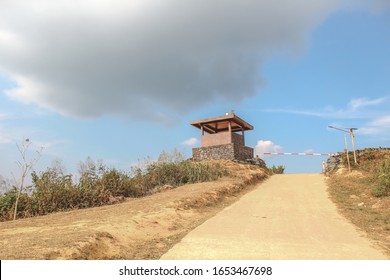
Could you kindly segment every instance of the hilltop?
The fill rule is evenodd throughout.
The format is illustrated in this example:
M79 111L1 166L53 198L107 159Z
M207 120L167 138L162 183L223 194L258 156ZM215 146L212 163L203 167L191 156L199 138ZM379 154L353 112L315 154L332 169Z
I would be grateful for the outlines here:
M161 187L157 193L141 198L127 198L122 203L86 209L76 210L23 219L1 223L0 236L2 245L0 249L0 259L157 259L191 230L237 199L241 195L251 189L254 184L268 177L270 173L267 168L251 164L228 161L217 161L228 170L228 175L221 178L216 181L190 184L175 188L169 186Z

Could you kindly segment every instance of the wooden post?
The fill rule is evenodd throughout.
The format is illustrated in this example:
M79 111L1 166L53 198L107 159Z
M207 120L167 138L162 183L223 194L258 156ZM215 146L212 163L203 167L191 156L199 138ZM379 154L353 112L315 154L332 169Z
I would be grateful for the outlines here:
M344 135L345 145L345 151L347 159L348 167L349 172L351 172L350 162L349 155L348 147L345 133Z
M352 147L353 151L354 159L355 164L357 164L357 160L355 147L354 138L355 137L353 131L352 127L351 129L350 127L350 134L352 143Z
M229 135L230 139L230 143L232 143L233 139L232 132L231 122L229 119L228 126Z

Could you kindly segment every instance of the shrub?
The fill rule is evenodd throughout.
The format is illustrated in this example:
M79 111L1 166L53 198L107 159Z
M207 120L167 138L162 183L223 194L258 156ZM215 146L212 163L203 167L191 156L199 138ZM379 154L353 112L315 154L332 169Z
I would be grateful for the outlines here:
M373 189L372 194L376 197L383 197L388 195L390 190L390 160L386 160L381 163L377 169L376 176L373 176L374 180L376 180L376 184L377 186Z
M274 174L283 174L285 170L285 166L281 166L281 165L276 167L276 166L273 165L270 169L270 171Z
M219 164L203 162L197 162L189 160L184 160L185 156L175 149L171 154L164 151L159 156L157 161L151 161L149 158L146 163L139 163L139 167L133 167L132 172L133 176L130 180L133 189L144 194L148 193L156 187L166 185L170 185L175 187L190 183L194 183L215 180L223 176L227 175L227 171Z
M189 160L176 163L155 163L149 166L145 178L150 188L154 187L168 184L174 186L178 186L190 183L195 183L215 180L225 175L227 175L227 171L220 165L200 162L195 162Z
M41 215L70 208L74 208L75 201L77 200L77 196L75 193L71 176L69 175L63 175L58 173L57 170L49 168L48 170L39 174L39 175L33 172L32 177L34 189L32 196L35 201L35 208L36 215Z
M132 177L128 174L122 172L115 169L109 169L111 170L106 170L100 179L99 184L112 194L112 196L137 197L145 196L145 190L141 187L144 176L140 173L136 173L134 177Z
M78 182L74 183L71 175L65 175L62 168L52 167L41 173L32 172L32 192L30 196L27 192L21 194L18 207L18 217L28 217L47 214L58 211L99 206L108 204L111 196L140 197L150 194L155 188L165 185L170 185L175 187L190 183L195 183L215 180L227 174L226 170L221 165L213 163L195 162L188 160L183 160L183 156L175 150L171 157L166 151L160 156L158 161L151 161L142 169L138 167L133 169L132 175L115 169L106 169L102 164L96 165L89 157L85 164L80 163L80 178ZM0 221L12 219L17 192L17 188L13 189L0 196Z
M387 161L383 161L379 168L379 172L378 177L380 185L386 188L390 188L390 160L385 160Z
M15 186L11 190L0 196L0 221L11 220L13 219L15 203L18 191ZM19 198L18 207L17 218L25 217L30 217L34 215L34 202L32 198L26 193L21 193Z
M110 196L110 192L106 190L101 186L97 185L92 185L91 181L84 178L77 185L73 184L71 175L64 175L58 172L58 170L49 167L45 172L38 173L32 172L33 188L34 190L31 196L26 196L26 200L23 213L24 217L43 215L54 212L72 209L100 206L106 204L109 200Z
M376 187L375 187L372 192L372 194L376 197L383 197L388 195L388 188L385 187L381 185Z
M17 190L14 186L14 188L0 196L0 219L1 221L5 220L12 219L13 212L17 194Z

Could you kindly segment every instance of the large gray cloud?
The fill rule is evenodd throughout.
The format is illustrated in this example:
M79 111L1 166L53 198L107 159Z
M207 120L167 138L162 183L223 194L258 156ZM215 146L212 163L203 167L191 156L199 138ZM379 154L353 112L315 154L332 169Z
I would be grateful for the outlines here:
M307 34L335 8L338 0L295 0L291 2L262 0L214 0L210 1L190 0L134 0L130 1L120 0L95 1L89 0L35 0L31 1L1 0L0 5L0 70L13 79L17 86L7 91L9 96L25 102L31 102L63 114L81 117L94 117L106 114L113 114L153 120L168 121L171 117L216 100L236 102L253 95L262 83L260 73L262 62L277 52L301 52L304 48Z

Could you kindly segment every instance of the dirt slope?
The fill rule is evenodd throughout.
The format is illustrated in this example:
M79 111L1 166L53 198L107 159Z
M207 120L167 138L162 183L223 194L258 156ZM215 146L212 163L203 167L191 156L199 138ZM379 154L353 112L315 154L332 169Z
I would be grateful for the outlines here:
M329 200L324 176L320 174L289 174L287 175L275 175L232 205L226 208L191 232L161 258L166 259L295 259L314 259L319 260L338 259L389 259L386 255L373 246L371 242L349 222L338 213L335 205Z
M148 197L137 199L129 199L120 204L89 209L72 211L10 222L0 223L0 259L157 259L191 230L237 199L238 196L246 192L256 183L269 176L257 166L224 161L223 163L231 172L231 176L223 178L215 182L188 185L158 193Z

